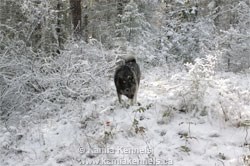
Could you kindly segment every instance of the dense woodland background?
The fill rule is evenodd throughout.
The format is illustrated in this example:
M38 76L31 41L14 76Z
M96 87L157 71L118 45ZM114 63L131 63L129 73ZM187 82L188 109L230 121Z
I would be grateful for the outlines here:
M136 0L132 1L126 0L54 0L50 1L34 0L22 0L18 1L10 0L1 0L0 12L1 34L1 54L7 55L12 54L6 50L12 49L17 51L21 47L29 48L32 53L25 54L37 54L38 57L53 57L60 56L60 52L66 49L66 44L75 39L101 47L108 50L114 50L120 53L127 53L133 51L140 58L148 59L152 63L165 62L169 63L178 62L192 62L197 57L202 57L208 52L216 51L221 53L219 68L222 70L233 71L237 72L249 68L249 0L228 0L230 1L216 0L211 1L205 0L198 1L194 0L157 0L153 1L145 0Z

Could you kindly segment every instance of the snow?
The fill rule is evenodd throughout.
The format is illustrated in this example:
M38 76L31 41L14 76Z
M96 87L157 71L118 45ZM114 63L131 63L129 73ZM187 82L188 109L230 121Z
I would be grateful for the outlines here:
M140 105L129 106L125 104L122 105L117 102L113 80L111 77L108 83L111 93L92 101L83 102L79 100L72 100L65 106L61 108L52 108L44 103L23 115L12 114L9 122L0 124L0 143L1 148L0 153L0 165L43 165L47 166L56 165L140 165L160 165L160 164L180 166L195 165L209 166L214 165L244 165L243 159L249 154L249 137L247 132L248 127L237 126L231 121L225 121L224 115L219 113L219 110L213 110L206 114L180 111L182 100L179 95L180 89L187 87L187 79L188 73L184 72L176 73L175 74L163 67L156 67L149 70L143 69L143 74L139 91L138 98ZM219 79L227 80L231 87L238 86L245 91L249 96L249 76L244 75L229 73L222 73L216 76L218 81ZM217 103L210 101L217 98L217 90L210 87L209 92L209 97L206 98L207 106L212 105L208 102ZM249 103L245 103L244 107L246 111L244 112L245 120L249 119ZM125 97L123 97L125 103L129 103ZM38 111L40 108L44 112Z
M207 6L209 9L210 10L214 9L216 6L216 2L215 1L211 1Z
M93 1L89 4L84 4L83 12L85 24L82 28L84 34L80 41L75 39L71 23L74 18L70 17L71 3L65 0L54 3L47 1L12 1L1 3L0 60L0 166L25 166L36 165L49 166L60 165L64 166L93 165L132 165L221 166L250 166L250 136L249 132L250 120L250 43L249 30L250 18L249 1L193 1L187 0L163 1L135 1L114 3L110 1ZM127 98L123 96L123 104L118 103L113 78L115 66L124 62L120 57L134 55L141 68L142 74L138 97L138 104L131 106Z

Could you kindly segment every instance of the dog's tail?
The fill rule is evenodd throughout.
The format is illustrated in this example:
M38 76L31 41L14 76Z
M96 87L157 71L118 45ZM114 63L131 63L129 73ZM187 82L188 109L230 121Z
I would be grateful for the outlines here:
M126 57L125 59L125 63L133 62L136 63L136 58L135 57L131 55L131 56Z

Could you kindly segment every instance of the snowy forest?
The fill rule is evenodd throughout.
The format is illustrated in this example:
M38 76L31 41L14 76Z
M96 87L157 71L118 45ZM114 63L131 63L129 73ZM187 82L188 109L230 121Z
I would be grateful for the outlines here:
M34 165L55 166L78 166L82 165L97 166L147 165L162 166L172 165L177 166L250 166L250 8L250 0L0 0L0 166L27 166ZM122 96L122 103L118 101L114 78L115 71L125 56L133 56L140 67L141 75L136 104L131 104L126 96Z

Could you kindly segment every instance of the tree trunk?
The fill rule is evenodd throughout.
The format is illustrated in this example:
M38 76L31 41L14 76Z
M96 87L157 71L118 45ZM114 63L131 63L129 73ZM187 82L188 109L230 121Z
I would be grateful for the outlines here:
M62 42L63 44L62 37L62 33L61 28L62 28L61 26L62 22L61 24L62 16L61 12L62 8L62 2L59 0L58 0L57 5L57 28L56 26L57 38L58 48L56 52L59 54L60 54L60 50L62 47Z
M89 18L88 20L88 15L87 13L84 17L83 23L84 35L85 41L88 42L89 35L88 28L88 22Z
M117 0L116 3L117 16L118 15L123 15L125 6L131 1L129 0ZM117 21L120 22L120 20Z
M70 3L72 15L72 21L74 32L74 34L75 38L79 40L82 36L82 32L81 17L82 10L81 7L81 0L70 0Z
M124 6L122 0L117 0L117 13L118 15L122 15L123 14L123 10Z

